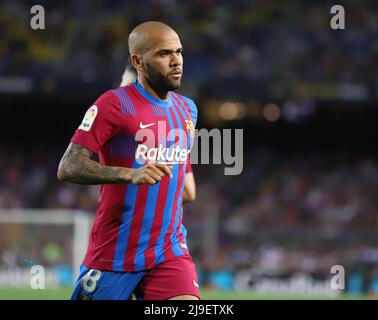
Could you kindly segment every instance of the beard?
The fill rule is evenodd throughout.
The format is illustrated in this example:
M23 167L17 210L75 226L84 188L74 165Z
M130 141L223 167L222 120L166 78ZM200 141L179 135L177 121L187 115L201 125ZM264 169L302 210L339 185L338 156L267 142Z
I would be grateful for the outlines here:
M175 90L181 87L181 80L178 80L174 82L169 79L168 76L166 76L157 70L147 63L145 63L145 66L146 78L149 83L150 86L156 90L154 91L164 91L166 92Z

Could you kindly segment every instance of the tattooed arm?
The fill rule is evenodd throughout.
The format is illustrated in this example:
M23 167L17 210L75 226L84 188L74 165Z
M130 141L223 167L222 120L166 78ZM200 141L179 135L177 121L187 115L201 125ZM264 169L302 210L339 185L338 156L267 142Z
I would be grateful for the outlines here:
M137 169L102 165L91 159L93 152L75 143L70 143L59 164L57 175L60 181L66 181L79 184L84 184L88 185L95 184L126 183L138 184L147 183L152 185L158 183L165 174L172 178L171 167L161 164L154 163L147 164Z

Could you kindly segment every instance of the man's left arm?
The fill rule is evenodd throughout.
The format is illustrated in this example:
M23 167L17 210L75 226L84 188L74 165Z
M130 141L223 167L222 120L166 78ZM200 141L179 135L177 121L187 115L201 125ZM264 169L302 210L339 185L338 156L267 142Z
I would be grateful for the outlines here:
M183 203L187 202L191 202L195 201L196 197L196 185L194 177L190 160L190 156L188 155L186 168L185 172L185 176L183 196ZM190 99L186 99L187 104L190 108L191 120L191 126L189 127L190 131L190 150L192 146L194 141L196 122L197 124L197 118L198 110L194 102Z
M193 172L187 172L185 175L184 187L183 194L183 203L188 202L192 202L195 200L196 196L196 188L195 181L194 177Z

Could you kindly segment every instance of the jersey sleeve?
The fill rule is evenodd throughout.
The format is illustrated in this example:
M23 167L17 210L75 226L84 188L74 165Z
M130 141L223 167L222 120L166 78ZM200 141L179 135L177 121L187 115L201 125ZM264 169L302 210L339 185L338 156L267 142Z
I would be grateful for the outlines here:
M106 143L114 137L119 132L122 115L120 109L119 100L110 90L99 97L91 107L87 111L82 122L72 138L71 142L78 144L96 153L98 153Z
M194 105L193 109L192 114L193 112L194 126L196 129L197 125L198 111L197 107L193 101L193 107Z
M197 107L194 101L186 97L184 97L184 98L188 104L189 108L189 110L193 123L194 126L193 131L196 127L197 121L198 111ZM190 160L190 154L187 159L187 163L185 173L189 173L192 172L192 166Z
M194 128L196 128L197 123L198 111L197 107L194 101L190 99L186 98L186 99L188 102L191 116L194 123Z

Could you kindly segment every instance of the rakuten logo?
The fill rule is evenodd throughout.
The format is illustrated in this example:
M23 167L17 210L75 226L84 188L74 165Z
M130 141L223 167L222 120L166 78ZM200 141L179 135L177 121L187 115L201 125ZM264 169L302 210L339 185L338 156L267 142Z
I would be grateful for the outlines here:
M169 164L186 163L188 157L189 151L186 149L181 149L178 145L173 148L166 148L161 144L156 148L149 148L143 144L139 144L136 151L135 158L139 163L144 163L147 161L155 161L159 162L163 164Z

